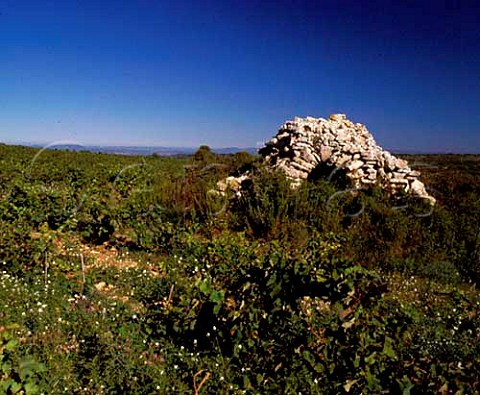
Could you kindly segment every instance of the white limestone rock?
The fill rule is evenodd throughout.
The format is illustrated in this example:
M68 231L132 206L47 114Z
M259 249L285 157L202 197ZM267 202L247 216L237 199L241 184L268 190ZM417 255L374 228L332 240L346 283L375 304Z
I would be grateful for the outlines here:
M293 121L288 121L283 124L278 133L258 151L263 157L264 162L272 168L282 170L291 181L294 186L300 185L319 164L325 164L335 169L343 169L354 186L371 185L376 183L393 192L402 190L435 203L435 199L428 194L423 183L418 180L419 172L411 169L407 161L396 157L378 145L366 127L360 123L354 123L347 119L346 114L331 114L329 119L309 117L303 118L295 117ZM229 184L235 183L230 179Z

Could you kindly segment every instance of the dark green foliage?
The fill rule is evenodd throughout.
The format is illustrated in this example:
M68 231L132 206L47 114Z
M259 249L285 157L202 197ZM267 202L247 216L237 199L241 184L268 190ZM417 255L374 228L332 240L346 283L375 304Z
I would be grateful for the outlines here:
M289 221L289 213L293 208L295 200L295 195L290 186L283 175L279 173L275 173L267 170L262 170L254 179L249 189L242 194L237 200L232 202L233 222L237 228L247 228L254 236L259 237L278 236L278 232L282 232L285 228L286 222Z
M201 145L194 155L193 154L194 161L204 163L210 163L214 161L215 160L215 156L208 145Z

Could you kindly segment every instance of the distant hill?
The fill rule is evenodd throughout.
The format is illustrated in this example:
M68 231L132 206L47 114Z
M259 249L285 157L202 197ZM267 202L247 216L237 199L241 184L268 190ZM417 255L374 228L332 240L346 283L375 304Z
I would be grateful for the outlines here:
M66 144L62 144L58 145L47 147L53 149L75 151L86 151L98 153L104 153L126 155L151 155L156 154L162 156L189 155L194 153L199 148L187 147L172 147L138 146L105 146ZM245 151L253 154L257 154L257 149L252 147L245 148L231 147L226 147L224 148L212 148L212 152L219 154L232 154L238 152ZM38 148L46 147L44 145L36 144L25 144L28 146Z

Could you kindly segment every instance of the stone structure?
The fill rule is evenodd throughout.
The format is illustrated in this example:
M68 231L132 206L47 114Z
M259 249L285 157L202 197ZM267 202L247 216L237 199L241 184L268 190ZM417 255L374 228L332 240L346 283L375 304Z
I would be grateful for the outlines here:
M349 121L344 114L334 114L328 119L308 117L304 118L296 118L292 121L287 121L280 129L276 136L271 139L259 152L263 157L265 163L275 169L282 170L293 182L297 187L302 181L321 175L331 178L342 174L353 188L362 188L374 184L378 184L390 192L395 193L402 190L435 203L435 199L428 194L423 183L418 180L419 172L411 169L406 161L396 157L376 144L375 140L364 125ZM229 180L229 185L234 181Z

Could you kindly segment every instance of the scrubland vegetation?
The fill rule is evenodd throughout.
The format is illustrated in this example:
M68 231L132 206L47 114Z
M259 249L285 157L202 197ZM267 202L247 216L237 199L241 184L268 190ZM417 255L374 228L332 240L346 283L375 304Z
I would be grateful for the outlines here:
M346 193L343 186L320 179L304 184L294 192L282 176L263 169L251 155L216 156L205 146L192 157L179 158L119 156L0 146L0 394L287 394L474 394L480 392L480 221L480 157L452 155L436 156L405 156L413 167L422 171L422 178L438 202L434 208L405 196L395 201L377 188L357 194ZM218 180L244 166L256 168L249 191L234 199L209 192Z

